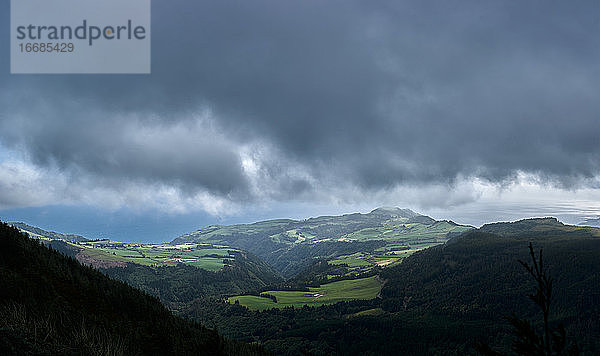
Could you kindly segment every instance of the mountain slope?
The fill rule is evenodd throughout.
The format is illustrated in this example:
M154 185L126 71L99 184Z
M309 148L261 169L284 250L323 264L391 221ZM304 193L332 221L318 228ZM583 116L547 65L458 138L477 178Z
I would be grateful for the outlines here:
M220 337L216 332L174 316L154 298L121 282L112 280L100 273L40 244L38 240L30 239L11 226L0 223L0 311L0 353L5 354L199 354L213 355L260 352L256 347L229 342Z
M86 240L75 241L69 236L78 236L46 231L23 223L19 223L20 230L53 249L67 256L74 258L82 264L92 266L111 278L119 280L159 298L161 302L171 310L176 311L197 298L219 298L240 294L253 293L269 285L277 284L283 281L281 275L265 262L253 254L246 251L221 245L188 243L179 245L123 243L106 239L100 240Z
M124 243L105 239L101 240L74 239L75 235L69 235L47 231L22 223L13 223L21 231L67 256L77 259L80 263L92 266L111 277L125 282L160 298L162 302L175 309L178 303L189 301L199 297L214 296L218 297L255 291L269 284L280 282L283 278L273 268L256 256L249 252L221 245L187 243L180 245Z
M600 237L596 237L600 229L584 229L542 219L510 223L494 224L493 228L509 233L502 236L478 230L470 231L446 244L419 251L406 258L403 262L380 271L380 278L385 281L380 297L372 300L347 302L318 308L300 308L283 312L279 310L252 312L238 305L194 303L183 314L215 326L224 334L244 340L260 340L271 351L284 355L291 355L309 352L318 355L356 355L367 354L390 355L415 355L432 354L455 355L475 354L473 346L477 340L489 341L494 348L510 354L512 330L505 318L513 313L533 321L533 326L540 327L541 315L527 295L535 291L535 283L519 263L519 259L529 262L528 243L533 242L536 253L543 247L544 262L554 280L554 300L551 306L550 323L556 325L561 322L566 325L568 339L577 342L586 355L600 354Z
M554 218L538 218L506 223L489 224L476 231L471 231L445 245L432 248L415 254L401 264L382 271L381 276L387 280L381 294L389 311L437 314L455 320L471 320L490 324L485 327L493 342L502 347L502 333L507 333L508 325L502 318L513 313L531 320L539 327L540 319L539 311L526 296L534 291L534 282L517 260L531 262L527 245L532 242L537 255L542 248L544 263L553 279L553 303L551 307L551 324L564 323L571 337L592 354L596 354L600 348L600 229L565 225Z
M263 261L249 253L243 252L237 252L238 255L232 263L217 271L209 271L188 265L180 264L173 266L153 267L134 264L130 264L123 268L116 267L110 268L101 268L100 271L112 278L120 280L156 296L167 306L172 310L177 311L184 305L198 298L221 298L225 296L255 292L268 285L277 283L282 281L281 276Z
M65 234L51 231L47 231L21 222L12 222L8 224L17 228L22 232L27 233L31 237L43 239L54 240L61 240L73 242L82 242L89 241L88 239L82 236L74 234Z
M395 252L428 247L443 243L450 238L472 228L467 226L458 225L450 221L437 221L429 217L418 214L408 209L390 208L378 208L367 214L356 213L339 216L323 216L300 221L285 219L265 221L249 224L224 226L218 225L210 226L181 236L173 240L172 244L190 243L188 242L222 244L248 250L262 258L285 276L290 277L305 269L318 257L330 258L359 252L395 254Z
M537 218L525 219L513 222L504 222L485 224L478 231L495 234L501 236L537 236L547 234L567 234L596 236L600 237L600 230L596 228L583 226L566 225L552 217L547 217L543 218Z

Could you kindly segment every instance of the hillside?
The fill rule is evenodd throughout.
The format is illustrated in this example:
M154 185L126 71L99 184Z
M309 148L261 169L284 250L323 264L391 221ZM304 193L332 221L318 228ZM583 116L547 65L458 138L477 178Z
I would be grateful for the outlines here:
M419 251L406 258L403 262L381 270L378 275L385 282L379 298L341 303L315 308L299 308L292 311L275 309L254 312L237 305L218 303L194 303L183 314L216 327L227 335L243 340L260 340L269 350L287 356L309 351L315 355L402 354L414 355L429 354L461 355L474 353L473 346L477 340L489 341L495 349L509 352L512 340L512 329L504 317L513 314L532 320L538 328L542 316L526 295L534 291L534 282L519 263L519 259L529 261L527 243L532 242L537 253L543 247L544 262L554 280L554 297L550 317L551 325L565 324L569 341L576 342L586 355L598 354L600 350L600 246L599 229L564 225L554 219L532 219L509 223L494 224L474 231L470 231L446 244ZM493 234L483 230L495 229L503 235Z
M30 237L48 240L62 240L72 242L82 242L89 241L88 239L82 236L74 234L65 234L51 231L47 231L21 222L11 222L8 224L17 228L22 232L27 233Z
M108 240L87 240L75 241L69 238L71 235L50 232L24 224L19 224L21 231L39 240L53 249L74 258L81 263L95 268L112 278L120 280L145 291L157 297L172 310L178 310L182 304L188 303L197 298L208 297L217 297L254 292L271 284L276 284L282 281L281 275L259 258L252 254L242 250L221 245L187 243L178 245L162 244L140 244L126 243Z
M113 354L117 355L148 354L175 355L188 354L211 355L240 354L258 354L262 352L258 347L225 340L214 331L172 315L158 300L121 282L111 280L99 272L40 244L39 240L30 239L14 228L4 223L0 223L0 302L0 353L20 355L39 354Z
M124 267L130 264L135 264L147 266L173 266L179 264L184 264L212 271L222 270L225 266L232 265L239 258L246 258L247 253L231 247L220 245L190 243L178 245L162 244L146 244L118 242L107 239L95 240L90 240L78 235L59 233L45 230L22 223L10 223L15 227L32 238L39 239L43 243L68 255L75 258L80 262L98 268Z
M547 217L543 218L536 218L526 219L514 222L504 222L485 224L478 231L495 234L501 236L513 236L517 235L522 237L529 236L537 236L545 234L561 234L566 236L571 235L587 235L600 237L600 230L596 228L592 227L570 225L566 225L552 217Z
M225 267L217 271L210 271L185 264L155 267L136 264L129 264L125 267L100 268L101 272L112 278L120 280L145 291L157 297L172 310L177 311L198 298L218 298L238 294L253 293L272 284L276 284L282 281L280 275L264 262L255 256L242 252L234 253L235 259Z
M332 259L340 256L358 253L366 253L373 256L387 256L391 258L409 251L414 251L444 243L450 238L472 228L447 221L437 221L429 217L418 214L408 209L390 208L378 208L366 214L357 213L338 216L322 216L301 221L285 219L264 221L251 224L232 225L228 226L214 225L181 236L173 240L172 244L193 243L209 243L226 245L250 251L263 259L286 277L292 277L312 264L316 258Z

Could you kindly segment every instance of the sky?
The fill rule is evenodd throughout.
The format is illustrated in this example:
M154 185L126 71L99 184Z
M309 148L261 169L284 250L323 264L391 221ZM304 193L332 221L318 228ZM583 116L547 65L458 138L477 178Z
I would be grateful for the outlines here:
M600 1L337 1L224 1L152 0L152 73L148 75L10 75L9 41L0 44L0 220L21 221L52 230L128 241L160 242L207 225L250 222L271 218L295 218L369 211L379 206L397 206L470 225L535 216L556 216L572 224L600 214ZM9 39L9 1L0 3L0 38Z

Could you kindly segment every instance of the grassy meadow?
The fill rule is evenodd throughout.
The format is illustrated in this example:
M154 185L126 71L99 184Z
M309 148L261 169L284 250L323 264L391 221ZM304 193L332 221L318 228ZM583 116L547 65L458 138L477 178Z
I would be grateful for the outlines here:
M149 266L171 266L181 263L212 271L216 271L222 269L225 265L227 261L236 258L230 253L237 250L230 247L191 243L177 245L159 244L161 245L143 244L134 244L105 240L95 241L77 243L75 242L68 242L68 244L80 248L82 253L94 259L105 261L110 261L132 263Z
M239 304L247 307L252 310L262 310L274 308L297 307L301 307L305 305L312 306L318 306L328 304L333 304L340 301L361 300L366 300L375 298L381 289L381 283L374 277L350 280L345 280L324 284L316 288L309 288L310 292L302 291L268 291L261 294L263 295L267 294L276 297L277 303L268 297L262 296L245 295L231 297L226 300L230 303L240 302Z

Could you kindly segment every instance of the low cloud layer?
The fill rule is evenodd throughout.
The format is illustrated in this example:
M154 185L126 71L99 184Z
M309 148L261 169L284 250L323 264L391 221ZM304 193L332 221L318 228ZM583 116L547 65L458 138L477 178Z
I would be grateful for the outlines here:
M426 207L450 207L481 199L480 182L500 187L524 181L562 189L598 189L600 172L600 99L600 48L598 41L598 1L552 3L536 1L502 3L493 1L430 2L304 1L202 2L152 1L152 74L147 76L18 75L0 74L0 145L5 153L0 176L0 208L41 205L52 201L132 207L150 206L171 211L198 209L216 213L263 202L351 202L401 199ZM8 69L8 48L2 49L0 63ZM2 21L8 23L8 4L2 4Z

